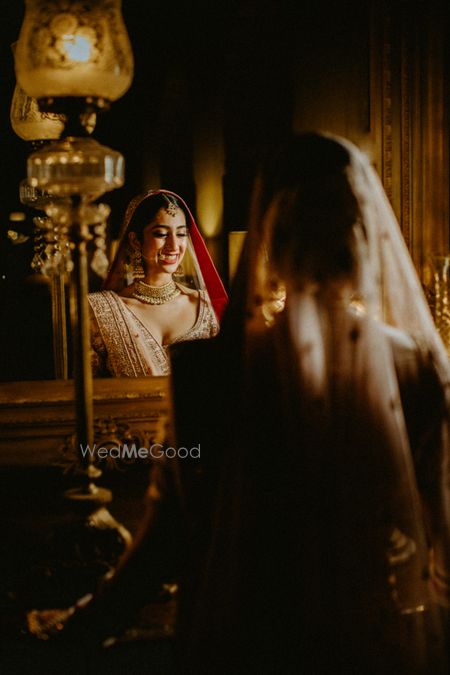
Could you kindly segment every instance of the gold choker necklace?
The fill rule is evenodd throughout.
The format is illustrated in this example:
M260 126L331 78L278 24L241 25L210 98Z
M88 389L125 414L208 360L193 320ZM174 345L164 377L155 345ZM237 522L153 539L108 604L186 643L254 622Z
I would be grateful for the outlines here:
M165 304L178 296L181 292L172 278L168 283L161 286L153 286L144 282L139 280L135 282L132 297L146 304L157 305Z

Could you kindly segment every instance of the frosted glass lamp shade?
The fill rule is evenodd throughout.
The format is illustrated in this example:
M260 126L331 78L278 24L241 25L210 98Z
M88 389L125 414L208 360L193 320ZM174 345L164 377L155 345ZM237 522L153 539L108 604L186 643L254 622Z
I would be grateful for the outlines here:
M19 85L16 85L13 96L10 112L10 117L11 125L15 133L21 138L26 141L51 140L58 139L64 129L65 123L65 118L63 115L40 111L36 99L27 95Z
M15 53L16 78L19 84L28 95L37 99L69 97L98 98L113 101L122 96L130 86L133 76L133 54L121 11L121 0L86 0L82 2L63 0L26 0L26 10Z

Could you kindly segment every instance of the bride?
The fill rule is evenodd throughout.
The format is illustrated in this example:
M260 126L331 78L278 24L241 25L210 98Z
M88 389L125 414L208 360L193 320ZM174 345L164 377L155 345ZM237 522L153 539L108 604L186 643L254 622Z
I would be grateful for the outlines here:
M183 200L175 193L165 190L152 190L131 200L126 212L119 247L103 290L89 295L91 311L91 334L93 371L96 376L128 376L167 375L170 369L167 347L175 343L211 337L219 331L219 320L227 299L224 288L191 213Z

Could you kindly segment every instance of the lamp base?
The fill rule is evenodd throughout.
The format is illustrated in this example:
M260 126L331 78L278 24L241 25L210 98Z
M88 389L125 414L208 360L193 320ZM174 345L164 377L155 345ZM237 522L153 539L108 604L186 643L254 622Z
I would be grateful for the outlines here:
M95 530L102 531L102 536L105 540L104 533L110 531L112 540L114 538L114 551L110 551L106 550L103 552L105 560L115 563L115 559L117 555L117 544L121 539L123 544L119 545L120 553L132 543L132 537L128 530L112 516L105 505L112 501L112 493L109 489L97 487L94 483L90 483L85 487L78 487L67 490L64 495L70 507L74 512L78 513L84 523L80 523L81 527L89 528L94 532Z
M79 520L78 527L81 532L85 529L90 531L90 536L92 540L94 555L97 556L100 550L104 561L114 565L117 560L117 555L122 553L132 543L132 537L128 530L113 517L106 507L112 500L112 493L109 489L98 487L94 482L90 481L82 485L65 491L64 497L71 511L78 515ZM99 533L104 545L110 539L113 543L111 549L99 547L96 541L95 532Z

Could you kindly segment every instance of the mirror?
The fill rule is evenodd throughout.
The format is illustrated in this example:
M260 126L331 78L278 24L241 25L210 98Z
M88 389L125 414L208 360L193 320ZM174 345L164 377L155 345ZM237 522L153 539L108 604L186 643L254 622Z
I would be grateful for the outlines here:
M359 1L352 12L327 7L328 22L322 22L320 3L315 8L301 9L289 16L282 11L262 15L249 5L246 22L232 6L219 9L220 18L213 21L191 9L189 16L171 7L161 8L156 23L150 6L137 9L124 3L123 13L136 57L136 78L129 92L98 120L95 136L103 143L121 151L126 159L126 185L105 200L112 207L108 227L109 240L116 240L127 204L132 197L148 187L167 186L183 196L196 214L223 279L228 268L227 231L245 230L252 184L259 156L279 142L289 130L302 131L318 126L349 137L371 153L388 192L424 285L430 283L429 255L447 254L449 237L448 62L445 57L446 23L440 20L439 1L413 7L403 2L399 8ZM0 109L0 167L1 243L0 248L1 380L36 380L53 378L51 305L48 285L29 267L34 255L32 213L21 205L18 193L30 148L12 132L8 114L16 82L10 45L17 39L23 16L21 3L7 3L1 24L2 102ZM281 39L283 46L268 63L265 45ZM166 47L160 25L171 25L171 50ZM91 290L98 290L101 280L92 275ZM329 62L337 63L338 80L329 70ZM15 239L8 238L8 230L19 232ZM256 16L259 33L253 28Z

